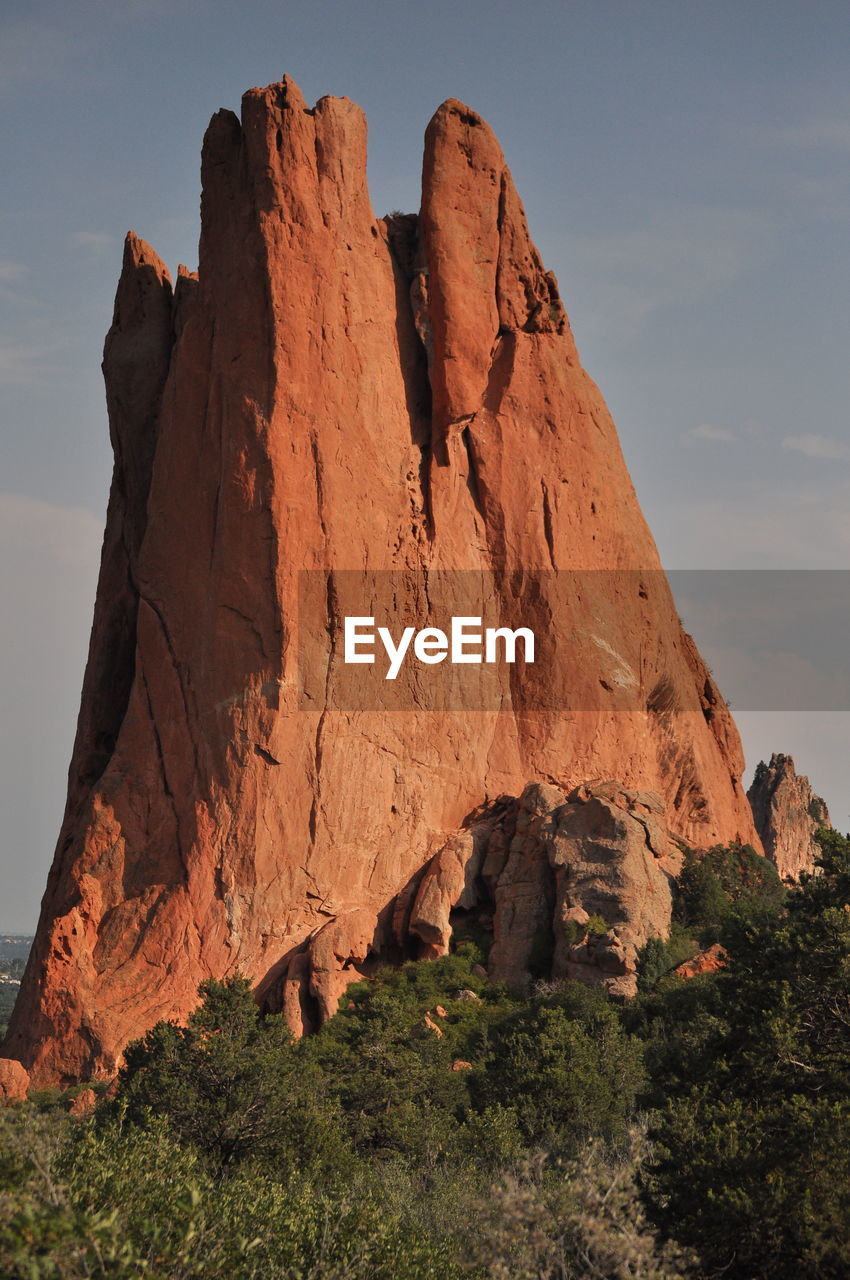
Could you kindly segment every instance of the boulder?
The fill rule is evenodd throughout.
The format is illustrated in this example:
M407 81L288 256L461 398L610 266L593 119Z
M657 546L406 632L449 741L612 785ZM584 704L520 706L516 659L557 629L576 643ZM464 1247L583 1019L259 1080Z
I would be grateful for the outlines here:
M0 1058L0 1100L7 1103L26 1100L30 1082L29 1074L18 1060L6 1058Z

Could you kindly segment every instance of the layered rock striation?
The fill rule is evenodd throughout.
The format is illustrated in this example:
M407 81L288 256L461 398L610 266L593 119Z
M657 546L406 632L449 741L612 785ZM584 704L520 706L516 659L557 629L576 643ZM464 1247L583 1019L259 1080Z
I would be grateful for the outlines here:
M505 976L602 963L552 942L553 921L574 909L570 875L593 886L614 825L637 847L657 802L563 798L586 778L616 778L621 793L657 793L670 831L693 845L757 838L740 780L744 760L732 718L678 617L600 392L581 367L554 276L543 267L495 135L475 112L450 99L426 130L421 214L375 218L366 185L366 120L353 102L327 96L309 109L291 80L246 93L240 114L217 112L204 138L199 272L180 271L174 288L156 253L129 234L104 363L115 467L67 806L32 953L4 1051L43 1083L112 1073L127 1042L159 1019L185 1017L202 979L241 970L253 976L261 998L303 1027L331 1014L342 988L387 945L386 956L434 953L446 945L445 883L462 881L474 820L505 795L519 797L513 834L494 826L485 862L495 916L494 972ZM345 572L393 573L399 618L418 609L431 574L474 570L483 611L568 638L554 678L533 669L509 673L486 708L433 704L412 675L397 707L359 706L337 695L342 656L333 642ZM327 644L322 681L305 695L299 667L299 594L305 573L322 587L314 641ZM646 921L601 910L615 932L604 963L627 968ZM665 895L654 848L629 866L630 894ZM519 897L539 894L542 941L511 924ZM534 697L543 678L580 693L569 708ZM580 590L559 587L564 570L591 575Z
M831 825L826 803L814 793L807 777L796 773L793 759L788 755L774 752L768 764L762 761L757 766L748 793L756 827L766 855L774 863L781 878L787 881L798 881L801 873L812 873L821 848L814 837L819 829Z

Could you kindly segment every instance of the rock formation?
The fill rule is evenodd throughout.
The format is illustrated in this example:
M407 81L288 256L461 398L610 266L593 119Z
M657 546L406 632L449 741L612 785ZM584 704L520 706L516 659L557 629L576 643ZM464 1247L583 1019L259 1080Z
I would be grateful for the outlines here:
M773 753L769 765L762 760L756 768L748 794L756 827L766 855L774 863L781 878L787 881L798 881L801 872L813 872L820 849L814 837L819 828L831 826L826 803L814 793L807 777L796 773L791 756Z
M527 990L534 979L572 978L607 987L614 995L633 996L637 988L637 953L649 937L668 935L672 913L672 883L682 866L683 851L667 830L661 797L651 792L625 790L618 783L597 781L577 787L569 794L549 783L530 782L518 798L503 796L450 837L386 909L359 907L339 915L310 936L291 962L282 1004L290 1024L297 1032L310 1031L336 1009L341 995L350 981L369 976L380 956L414 955L427 959L449 954L452 939L467 930L471 921L489 944L488 977Z
M463 878L476 810L494 821L483 876L494 886L495 972L535 973L546 960L627 978L631 953L656 908L606 904L600 872L620 831L632 853L618 864L634 904L665 894L653 828L657 792L671 831L694 845L757 839L740 781L743 761L733 720L678 617L600 392L581 367L554 276L543 268L497 140L478 114L450 99L426 130L421 214L375 218L366 186L366 121L352 102L326 96L309 110L291 80L246 93L240 114L217 112L203 142L200 268L171 280L155 252L130 233L103 363L115 464L90 650L64 819L30 961L4 1050L43 1083L112 1073L126 1043L159 1019L185 1017L202 979L241 970L254 977L260 998L306 1026L330 1014L347 982L373 961L385 928L413 913L389 955L433 953L446 945L445 907ZM341 603L392 584L399 619L427 613L429 582L466 570L482 613L562 639L554 666L502 670L482 704L433 700L416 672L398 677L393 708L353 701L337 643ZM576 951L551 933L575 911L591 897L618 935ZM587 778L612 778L636 799L562 797ZM305 681L299 659L305 635L322 678ZM491 816L498 796L523 794L513 818ZM523 906L543 885L538 941ZM304 583L316 613L298 612Z
M502 800L491 812L451 839L426 868L403 933L421 937L430 955L446 954L453 931L452 913L483 915L493 935L488 971L492 979L526 986L534 977L576 978L593 985L606 984L614 994L629 996L636 992L636 954L650 936L667 936L672 912L671 883L682 868L683 852L667 831L660 797L648 791L628 791L615 782L595 782L576 787L569 795L548 783L530 783L517 800Z
M19 1061L12 1059L0 1058L0 1103L10 1103L25 1100L29 1085L29 1077L26 1070Z
M678 965L672 972L678 978L685 980L708 973L713 973L724 967L728 957L726 952L720 943L715 943L704 950L697 952L694 956Z

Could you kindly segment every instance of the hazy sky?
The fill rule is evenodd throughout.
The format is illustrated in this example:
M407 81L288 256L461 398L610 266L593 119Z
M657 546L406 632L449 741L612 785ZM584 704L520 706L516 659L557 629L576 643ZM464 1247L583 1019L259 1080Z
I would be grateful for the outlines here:
M670 568L849 568L850 433L848 426L850 283L850 4L796 0L602 0L371 2L226 3L222 0L92 0L24 3L2 0L0 15L3 204L0 246L0 689L1 931L31 930L60 822L93 597L111 463L99 366L126 230L135 228L171 266L196 265L200 142L209 117L220 105L237 109L243 90L292 74L310 101L328 92L351 97L365 109L370 123L370 181L375 212L418 209L422 134L433 110L448 96L461 97L489 120L503 144L543 257L559 279L584 364L600 384L618 424L627 460L665 563ZM850 714L811 712L743 712L738 716L750 767L771 750L791 751L846 830ZM707 653L721 681L723 653Z

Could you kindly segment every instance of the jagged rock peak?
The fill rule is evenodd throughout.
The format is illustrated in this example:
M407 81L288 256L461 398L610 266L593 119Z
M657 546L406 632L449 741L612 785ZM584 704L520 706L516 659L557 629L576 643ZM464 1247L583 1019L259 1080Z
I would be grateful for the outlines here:
M580 366L554 277L541 263L497 139L477 114L451 100L427 127L420 215L376 220L368 194L364 113L344 98L323 97L309 110L291 79L244 95L240 114L217 112L203 139L199 274L179 273L174 291L162 263L138 237L129 236L103 363L115 467L67 804L35 941L4 1051L29 1069L36 1085L114 1072L125 1045L161 1018L182 1019L195 1004L200 981L244 970L263 999L277 992L294 1025L313 1025L331 1013L349 974L374 951L377 922L417 909L395 948L440 946L471 813L532 786L551 786L563 798L587 778L618 778L617 795L658 793L668 829L695 848L737 839L759 843L740 780L744 764L736 728L696 649L683 631L600 391ZM413 666L398 675L395 709L348 702L338 632L343 593L348 613L417 618L441 574L460 571L480 584L473 612L567 638L556 671L500 669L495 704L470 710L432 701ZM570 911L561 855L594 887L590 819L623 831L638 883L645 818L628 802L597 797L571 803L550 836L521 803L497 881L497 972L530 972L533 920L552 936L554 902ZM639 886L611 927L627 929L609 952L557 955L597 976L600 958L630 984L633 948L649 927ZM298 648L305 635L318 646L321 680L306 698ZM522 857L547 898L545 910L524 897ZM540 709L547 687L575 695L574 709ZM666 879L647 853L652 903L663 903ZM316 616L298 607L304 579L315 585ZM422 898L414 890L448 840ZM345 571L372 575L357 596ZM564 570L593 575L577 593Z
M756 768L752 782L747 794L753 811L755 824L766 853L784 880L797 881L801 872L812 872L820 849L814 837L819 828L831 826L826 804L813 790L807 777L796 773L794 762L790 755L773 753L768 765L762 760Z

